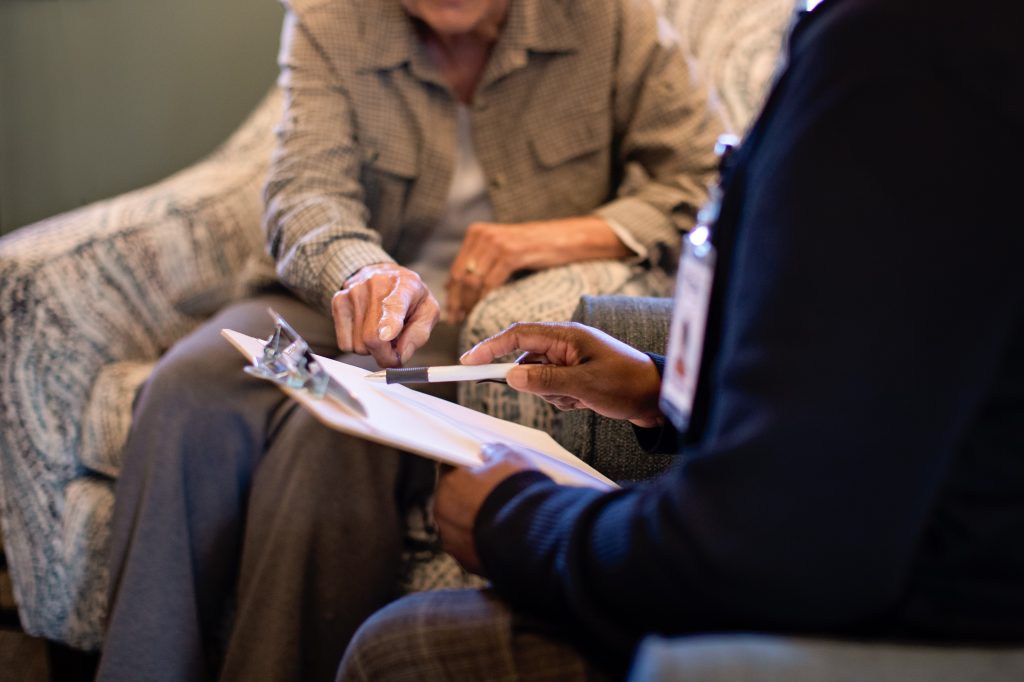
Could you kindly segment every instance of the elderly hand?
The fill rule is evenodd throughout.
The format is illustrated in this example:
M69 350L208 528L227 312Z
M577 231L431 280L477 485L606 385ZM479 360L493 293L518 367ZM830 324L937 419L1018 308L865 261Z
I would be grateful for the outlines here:
M392 263L382 263L364 267L346 281L344 288L336 293L332 300L332 311L339 350L371 355L381 367L395 367L407 362L417 348L424 346L440 316L440 305L416 272Z
M626 419L641 427L650 427L662 423L663 419L658 406L661 380L654 362L645 354L599 330L574 323L517 323L500 333L479 343L462 356L461 363L474 365L487 363L517 350L529 353L528 360L540 360L540 364L522 364L508 372L506 382L515 389L536 394L562 409L589 408L605 416L616 419Z
M459 467L444 470L439 480L434 497L434 516L438 526L443 549L450 554L468 571L482 576L482 568L476 550L473 534L474 525L480 508L487 497L501 481L519 471L533 468L523 455L505 445L497 444L486 444L482 452L486 460L483 465L471 469Z
M468 227L463 243L452 265L447 290L447 317L451 323L461 323L480 299L509 280L514 273L521 270L539 270L585 260L625 258L631 253L605 221L595 215L546 221L513 224L475 223Z

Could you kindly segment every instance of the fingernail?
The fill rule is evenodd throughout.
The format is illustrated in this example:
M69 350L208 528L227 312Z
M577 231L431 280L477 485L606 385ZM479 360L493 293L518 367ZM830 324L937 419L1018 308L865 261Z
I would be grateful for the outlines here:
M393 334L392 327L389 325L381 325L378 330L378 335L380 340L385 341L390 340Z
M488 462L498 456L498 445L491 443L484 443L481 448L481 457L484 462Z
M507 385L515 389L519 389L525 387L527 384L525 373L526 375L526 368L514 367L507 373L505 378Z

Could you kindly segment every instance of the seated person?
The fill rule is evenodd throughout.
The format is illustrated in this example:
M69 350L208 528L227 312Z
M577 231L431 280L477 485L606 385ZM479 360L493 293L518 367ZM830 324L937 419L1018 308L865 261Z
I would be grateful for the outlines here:
M102 679L330 679L357 624L398 593L406 513L434 486L434 471L421 460L326 430L272 386L243 375L241 358L218 334L225 327L264 338L272 328L267 305L279 312L323 355L367 356L372 366L455 362L457 328L483 297L505 315L566 319L581 292L667 293L681 232L690 227L715 167L713 144L722 127L681 53L646 0L551 2L547 0L379 0L288 1L280 57L285 105L265 195L267 240L283 287L228 307L168 351L138 397L114 510L109 621L99 674ZM475 329L481 338L501 329Z
M1016 33L1021 9L1008 0L965 11L961 2L908 0L825 0L800 18L789 38L787 62L758 121L725 165L720 212L709 228L717 253L712 285L700 286L706 243L691 239L696 257L684 259L679 279L699 294L676 302L667 361L661 371L656 360L592 329L573 325L519 324L472 349L464 362L485 363L508 352L529 350L552 364L519 366L507 376L511 385L568 407L589 407L603 415L631 420L649 443L666 449L677 430L658 426L668 416L681 432L677 464L657 481L610 492L557 485L500 444L485 448L490 461L476 469L454 469L443 475L434 499L443 544L464 566L490 579L494 590L414 594L391 605L365 623L345 655L339 679L580 679L622 673L646 634L681 635L695 632L775 632L946 643L1024 642L1024 248L1015 188L1024 149L1024 53ZM691 349L700 362L675 363Z

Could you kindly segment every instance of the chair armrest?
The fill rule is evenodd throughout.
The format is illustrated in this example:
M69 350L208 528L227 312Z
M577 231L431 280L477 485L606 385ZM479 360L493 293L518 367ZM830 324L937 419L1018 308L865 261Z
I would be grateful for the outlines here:
M589 410L574 410L563 415L559 438L565 447L609 477L619 482L650 479L660 473L673 461L671 456L647 454L638 447L630 423L605 418ZM672 309L671 299L621 296L583 296L573 316L573 320L599 329L643 351L663 353L667 343L669 323Z
M35 430L34 444L58 458L64 466L74 463L66 454L77 449L77 424L93 378L101 367L113 361L151 361L221 305L245 292L263 252L260 192L272 145L271 129L280 101L275 90L224 146L205 160L157 184L29 225L0 239L0 367L0 388L5 399L0 410L0 442L5 452L22 451L28 443L8 443L9 428ZM35 404L33 420L18 418ZM50 421L63 426L55 431L40 427Z
M896 681L925 680L932 682L951 682L963 680L984 680L988 682L1009 682L1024 679L1024 648L1012 646L955 645L947 642L930 644L847 640L760 634L708 634L673 638L649 637L642 642L628 679L632 682L651 680L698 682L719 682L723 680L757 680L761 682L789 682L793 680L815 680L819 682L842 682L852 680Z
M634 347L646 352L664 353L667 345L670 321L672 312L672 298L664 298L624 296L582 296L572 319L597 328Z

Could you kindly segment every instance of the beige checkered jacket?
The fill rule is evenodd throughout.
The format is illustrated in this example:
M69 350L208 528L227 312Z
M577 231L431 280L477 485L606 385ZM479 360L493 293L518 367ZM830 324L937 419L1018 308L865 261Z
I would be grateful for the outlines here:
M680 231L689 227L714 166L712 147L721 125L676 45L667 23L658 21L648 0L511 0L508 20L484 74L471 107L475 151L484 170L496 221L509 222L592 214L612 219L648 251L648 268L674 269ZM362 265L387 261L410 263L441 217L454 165L456 101L427 57L399 0L287 0L280 60L285 109L265 194L268 243L283 282L326 311L332 293Z

